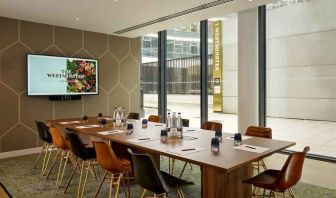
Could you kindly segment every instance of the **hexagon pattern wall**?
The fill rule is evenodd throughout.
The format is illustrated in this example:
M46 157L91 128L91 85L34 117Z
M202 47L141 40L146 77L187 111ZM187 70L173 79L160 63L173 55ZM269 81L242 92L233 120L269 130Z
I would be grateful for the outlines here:
M40 145L37 130L36 132L35 120L44 120L61 118L78 117L85 115L93 116L100 112L108 115L115 106L125 106L129 112L140 112L140 38L131 39L127 38L49 25L30 22L0 17L0 111L1 115L0 122L0 152L17 150L36 147ZM99 59L99 90L100 94L97 96L84 96L80 101L49 101L47 97L28 97L26 87L26 53L32 53L50 55L78 57Z

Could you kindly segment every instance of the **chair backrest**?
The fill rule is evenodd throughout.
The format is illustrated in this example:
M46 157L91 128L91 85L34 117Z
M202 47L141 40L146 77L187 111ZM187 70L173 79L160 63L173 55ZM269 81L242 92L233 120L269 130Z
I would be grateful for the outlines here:
M127 119L132 119L139 120L140 118L140 117L139 113L130 112L128 115Z
M122 166L119 160L112 149L112 147L108 144L106 142L100 141L93 141L96 153L96 159L98 163L102 168L111 172L117 173L121 171L122 170Z
M151 155L145 154L139 154L133 153L131 149L128 149L129 154L130 152L133 171L136 183L142 187L156 194L161 194L169 191L169 189L159 170L156 166L154 162L154 160Z
M72 153L76 156L82 159L83 160L87 160L89 157L87 153L86 147L85 146L82 142L78 135L74 133L70 132L66 133L66 135L68 139L68 143L69 142Z
M207 121L205 121L202 125L201 129L202 128L203 129L216 131L217 130L222 130L222 124L217 122Z
M52 127L51 126L50 131L52 137L53 143L57 148L62 149L68 149L70 148L68 143L64 137L61 133L59 129L54 127Z
M46 125L46 124L42 122L36 121L37 131L38 129L39 138L43 141L48 143L52 143L52 139L51 135L49 131L49 127L47 126Z
M246 131L245 135L257 137L266 138L272 139L272 130L271 128L256 126L249 126Z
M0 197L3 198L11 198L12 197L8 191L2 183L0 181Z
M276 180L274 183L278 190L284 191L298 183L301 177L304 161L306 154L310 149L310 147L306 146L303 151L304 152L296 152L291 154L287 159Z
M189 127L189 119L182 119L182 123L183 127Z
M151 122L155 122L159 123L161 119L161 116L159 115L151 115L148 117L148 121Z

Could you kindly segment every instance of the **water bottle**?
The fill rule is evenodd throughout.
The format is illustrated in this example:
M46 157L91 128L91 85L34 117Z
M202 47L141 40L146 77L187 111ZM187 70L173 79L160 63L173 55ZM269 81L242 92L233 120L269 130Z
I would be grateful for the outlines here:
M122 108L121 111L121 120L123 126L125 119L125 108Z
M177 127L176 122L177 121L176 112L173 112L172 119L171 128L176 128Z
M170 113L168 113L166 124L166 127L168 131L170 131L172 119Z
M121 113L119 107L118 110L116 112L116 126L120 126L121 124Z
M180 111L178 114L177 121L177 129L179 138L182 138L183 136L183 124L182 119Z

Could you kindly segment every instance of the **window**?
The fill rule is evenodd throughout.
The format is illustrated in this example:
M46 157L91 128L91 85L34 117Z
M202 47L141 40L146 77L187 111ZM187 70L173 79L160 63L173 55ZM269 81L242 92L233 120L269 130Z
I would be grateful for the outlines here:
M279 1L279 3L267 5L266 17L267 49L267 63L266 67L267 77L266 81L267 89L267 117L266 124L273 129L273 138L278 139L287 140L296 142L297 145L288 149L301 151L304 146L309 145L311 149L310 153L320 155L332 157L336 157L336 134L335 130L336 124L336 61L335 57L336 45L336 21L331 19L336 19L336 9L334 0L313 0L311 1L291 1L291 3L283 1Z

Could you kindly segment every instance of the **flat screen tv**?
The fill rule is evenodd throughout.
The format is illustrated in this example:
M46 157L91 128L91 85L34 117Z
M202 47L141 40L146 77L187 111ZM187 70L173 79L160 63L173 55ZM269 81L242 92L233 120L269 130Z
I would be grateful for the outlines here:
M62 57L41 55L27 54L27 65L28 95L31 96L43 95L47 96L62 95L93 95L98 94L98 61L95 59Z

